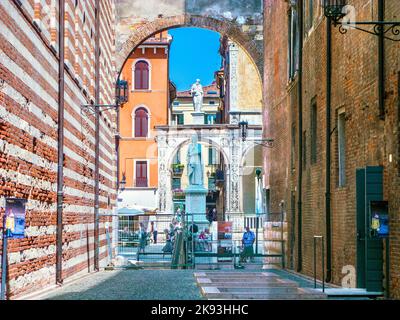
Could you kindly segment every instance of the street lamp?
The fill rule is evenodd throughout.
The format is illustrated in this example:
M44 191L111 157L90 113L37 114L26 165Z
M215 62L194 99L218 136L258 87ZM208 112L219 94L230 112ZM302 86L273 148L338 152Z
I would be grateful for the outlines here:
M249 123L246 121L242 121L238 124L242 139L242 140L244 143L247 139L248 135ZM250 140L255 143L253 144L259 145L263 147L269 148L273 148L273 144L274 140L272 139L258 139L256 140Z
M386 39L397 42L400 41L400 21L383 21L384 19L383 14L379 14L378 21L361 21L359 22L351 20L352 13L354 13L355 8L347 4L347 0L324 0L324 13L326 17L331 19L334 26L339 28L339 32L342 34L346 34L349 28L359 30L373 35L380 36ZM379 11L383 12L383 0L378 1L380 7ZM364 29L359 26L372 26L372 29ZM347 15L350 19L344 19Z
M126 182L126 177L125 173L123 173L122 180L120 182L120 190L123 191L125 190Z
M115 104L90 104L82 105L81 108L84 109L88 110L94 114L98 110L104 110L102 111L113 109L117 109L123 104L127 103L128 101L128 95L129 91L128 82L124 80L117 80L116 84L115 85Z
M128 86L128 82L124 80L118 80L116 84L116 97L117 105L120 105L128 102L128 93L129 91Z

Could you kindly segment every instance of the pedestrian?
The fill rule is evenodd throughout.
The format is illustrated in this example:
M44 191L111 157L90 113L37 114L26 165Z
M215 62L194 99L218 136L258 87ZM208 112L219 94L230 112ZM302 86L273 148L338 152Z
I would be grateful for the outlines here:
M213 208L212 213L212 221L218 221L217 211L216 208Z
M240 255L240 262L247 262L247 259L249 256L252 263L254 260L254 251L253 247L255 240L255 236L254 232L252 232L248 226L247 226L242 238L242 247L243 249Z
M171 232L167 229L165 229L164 232L166 239L166 243L162 249L163 253L163 258L166 253L172 253L173 249L172 243L172 239L170 233Z
M145 230L143 222L139 224L140 225L138 233L139 243L139 248L138 253L142 252L145 253L145 249L147 242L147 233Z
M213 219L213 212L211 208L207 207L207 215L206 217L210 224L212 223Z
M156 225L157 224L153 221L151 221L150 225L149 232L152 237L153 243L156 244L157 244L157 237L158 233Z

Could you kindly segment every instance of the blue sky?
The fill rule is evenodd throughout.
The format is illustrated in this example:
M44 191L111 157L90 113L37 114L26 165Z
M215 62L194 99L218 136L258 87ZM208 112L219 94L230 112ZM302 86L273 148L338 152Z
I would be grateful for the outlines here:
M221 57L218 52L219 48L219 44L220 34L209 30L197 28L176 28L168 31L173 37L170 56L170 78L177 86L178 91L188 90L198 77L203 85L210 85L214 79L214 72L221 68Z

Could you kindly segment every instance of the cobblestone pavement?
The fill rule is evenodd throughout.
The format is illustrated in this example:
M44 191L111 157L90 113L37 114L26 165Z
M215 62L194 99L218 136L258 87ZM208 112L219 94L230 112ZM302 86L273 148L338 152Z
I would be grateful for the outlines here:
M196 284L193 274L193 270L124 270L120 271L108 271L100 272L59 289L57 289L41 298L47 300L203 300L200 291Z

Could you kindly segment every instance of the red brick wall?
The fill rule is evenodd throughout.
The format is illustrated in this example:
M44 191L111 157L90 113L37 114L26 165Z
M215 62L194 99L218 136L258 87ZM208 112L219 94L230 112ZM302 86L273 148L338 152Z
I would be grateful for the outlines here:
M58 87L58 55L51 50L52 45L58 53L57 33L58 19L58 1L48 1L49 7L45 7L46 1L34 8L34 1L25 1L21 8L11 0L0 1L0 174L1 222L4 212L4 197L27 198L26 239L9 241L8 250L10 297L21 295L55 282L56 206ZM65 74L65 140L63 234L63 277L65 278L88 268L87 242L89 242L90 269L93 270L94 233L93 229L94 205L94 165L95 159L94 116L82 113L80 106L94 100L94 1L80 1L76 9L74 0L66 0L66 65L68 69ZM115 200L114 113L106 110L101 117L100 170L100 214L111 213L108 196L112 204ZM113 0L101 1L101 70L101 104L114 103L114 11ZM107 254L104 222L110 218L100 218L100 255L104 262ZM33 25L34 18L40 30Z
M356 188L355 177L357 168L379 165L384 166L384 198L389 201L391 218L391 261L390 265L391 291L394 297L400 298L399 265L399 195L400 190L399 167L399 109L398 74L400 70L400 44L385 40L386 52L386 116L384 121L379 119L378 96L378 38L369 34L351 30L346 35L342 35L333 27L333 58L331 128L335 129L337 125L337 110L343 106L346 111L346 187L338 188L338 165L337 130L332 133L332 163L331 170L332 210L332 261L333 283L341 284L343 265L356 265ZM308 275L313 275L313 259L312 244L314 235L325 235L325 185L326 71L326 21L322 12L315 8L314 27L305 34L303 50L303 128L306 132L306 166L303 170L303 225L302 232L303 272ZM266 96L265 115L266 134L278 140L275 148L266 152L265 161L271 193L273 210L277 210L278 202L283 196L287 205L289 232L292 225L290 211L290 192L295 192L297 202L297 193L296 189L298 166L296 155L295 170L290 169L290 133L292 122L296 127L296 144L299 143L296 98L296 83L289 85L286 73L287 49L287 3L266 1L265 21L268 26L265 30L266 71L265 92ZM311 102L314 97L317 104L317 153L317 162L311 165L310 144L310 137ZM356 7L358 20L377 20L377 5L376 0L366 5L364 1L356 0L349 2ZM396 20L400 13L400 8L396 0L386 0L386 20ZM393 158L392 163L388 160L391 153ZM294 244L296 253L296 239Z

